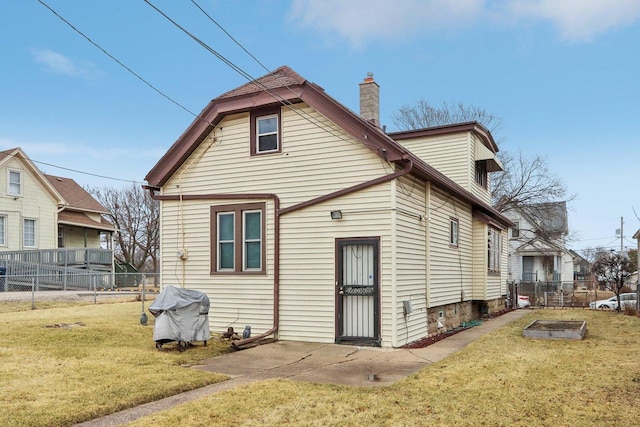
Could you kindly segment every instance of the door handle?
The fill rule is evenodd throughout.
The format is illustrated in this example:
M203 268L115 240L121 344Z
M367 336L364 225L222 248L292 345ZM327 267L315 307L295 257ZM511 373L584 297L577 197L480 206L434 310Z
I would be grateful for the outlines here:
M340 295L344 295L344 287L340 286L339 289L339 293Z

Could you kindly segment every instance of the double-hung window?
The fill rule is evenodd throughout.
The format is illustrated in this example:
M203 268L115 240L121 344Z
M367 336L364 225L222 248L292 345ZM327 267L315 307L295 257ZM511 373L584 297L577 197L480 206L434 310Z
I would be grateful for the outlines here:
M275 107L251 112L250 118L251 122L250 128L251 136L251 156L256 155L278 153L282 151L281 142L281 116L279 107Z
M23 224L23 246L27 248L31 248L36 247L36 219L24 219Z
M450 245L454 247L458 247L459 235L459 220L456 218L450 218Z
M492 227L488 227L488 244L487 248L488 254L488 271L497 273L500 272L501 244L501 231Z
M22 172L18 170L14 170L8 169L8 183L7 194L11 196L22 196Z
M236 273L256 273L260 274L265 272L265 203L255 203L253 204L216 206L211 208L211 274Z

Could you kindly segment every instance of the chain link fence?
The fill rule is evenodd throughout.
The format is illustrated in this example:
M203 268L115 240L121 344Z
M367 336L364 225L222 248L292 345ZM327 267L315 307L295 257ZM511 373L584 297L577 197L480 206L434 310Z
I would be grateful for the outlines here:
M71 275L47 274L10 274L0 271L0 302L31 301L32 308L36 308L36 302L86 301L95 303L118 299L129 299L134 300L153 299L152 295L160 291L159 275L155 273L128 273L88 272L81 274L75 273Z
M588 309L591 302L607 299L615 294L611 291L600 289L596 282L577 281L575 282L531 282L511 283L510 287L516 295L528 295L532 307L543 308L577 308Z

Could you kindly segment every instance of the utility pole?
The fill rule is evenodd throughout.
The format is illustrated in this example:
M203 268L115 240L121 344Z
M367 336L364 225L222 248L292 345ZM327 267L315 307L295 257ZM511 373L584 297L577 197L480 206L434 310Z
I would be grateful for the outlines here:
M619 235L620 237L620 255L622 255L624 248L624 236L623 223L624 225L623 217L620 217L620 228L618 229L616 229L616 235Z

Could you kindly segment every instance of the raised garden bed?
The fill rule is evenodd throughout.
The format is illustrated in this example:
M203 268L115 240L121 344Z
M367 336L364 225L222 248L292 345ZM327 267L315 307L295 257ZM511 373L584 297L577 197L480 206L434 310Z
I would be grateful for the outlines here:
M582 340L586 333L586 321L580 320L563 321L559 320L536 320L523 329L523 335L525 338L542 339L561 339Z

